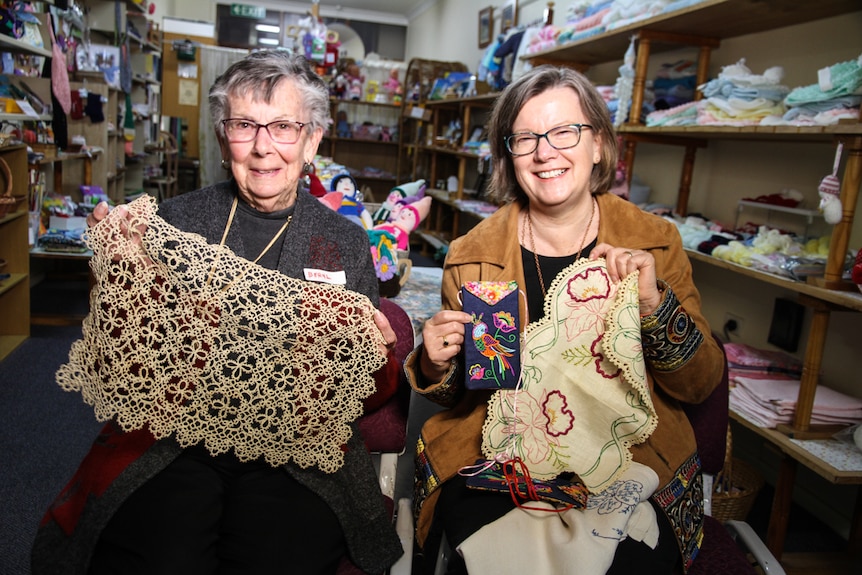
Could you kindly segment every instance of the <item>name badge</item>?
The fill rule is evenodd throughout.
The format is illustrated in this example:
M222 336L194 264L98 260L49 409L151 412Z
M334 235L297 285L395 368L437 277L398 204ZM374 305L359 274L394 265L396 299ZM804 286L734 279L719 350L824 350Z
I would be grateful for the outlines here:
M344 271L330 271L304 268L304 276L307 281L312 281L337 285L346 285L346 275Z

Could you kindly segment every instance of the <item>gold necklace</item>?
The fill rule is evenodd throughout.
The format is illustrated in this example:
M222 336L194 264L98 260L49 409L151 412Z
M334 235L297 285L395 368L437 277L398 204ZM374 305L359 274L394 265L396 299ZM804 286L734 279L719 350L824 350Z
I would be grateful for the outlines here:
M287 219L275 235L256 258L251 262L256 264L269 250L284 232L292 221L293 213L291 213ZM233 222L239 200L236 196L233 201L228 220L219 244L220 248L224 246L227 236ZM214 263L207 280L207 285L209 285L217 266Z
M544 300L547 294L539 261L539 258L535 248L531 215L528 207L525 223L530 244L530 248L533 253L535 264ZM579 260L591 227L595 212L595 200L593 199L591 203L591 214L576 256L575 261Z

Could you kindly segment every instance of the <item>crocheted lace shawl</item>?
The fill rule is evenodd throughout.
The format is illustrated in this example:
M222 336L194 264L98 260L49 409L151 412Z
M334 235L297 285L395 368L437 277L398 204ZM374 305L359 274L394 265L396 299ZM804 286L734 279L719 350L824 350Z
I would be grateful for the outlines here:
M386 362L377 349L382 337L373 320L374 307L366 296L337 286L300 281L236 256L226 247L207 244L203 237L180 231L157 216L154 200L145 196L128 205L128 222L117 208L87 233L88 244L94 253L90 264L97 283L91 293L89 316L84 319L82 339L72 345L68 362L57 371L57 383L67 391L80 391L100 422L113 418L127 431L147 427L157 439L173 435L182 447L203 443L213 456L233 450L242 461L263 457L273 467L292 461L304 468L315 466L330 474L343 466L343 447L352 434L350 423L362 414L362 400L375 391L373 373Z
M498 391L491 397L483 432L482 453L489 459L519 457L526 464L532 477L549 481L564 472L575 472L593 493L600 492L612 484L632 464L631 446L645 441L656 427L657 418L648 387L642 346L638 298L638 273L632 273L616 284L609 278L604 259L593 261L582 258L555 277L545 300L545 318L528 326L522 356L522 374L519 389Z

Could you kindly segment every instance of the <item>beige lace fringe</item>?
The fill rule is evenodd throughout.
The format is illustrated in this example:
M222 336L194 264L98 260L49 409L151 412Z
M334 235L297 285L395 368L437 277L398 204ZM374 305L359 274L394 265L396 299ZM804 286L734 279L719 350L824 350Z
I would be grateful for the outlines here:
M373 307L366 296L339 287L297 280L235 256L228 248L208 244L198 235L182 232L158 217L153 199L145 196L128 205L129 221L117 209L88 232L87 243L94 253L90 265L97 281L90 298L90 312L83 323L83 338L72 345L68 362L57 371L57 382L66 391L80 391L100 422L113 418L127 431L147 427L157 439L173 435L183 447L203 442L213 456L233 450L242 461L263 457L273 467L292 461L304 468L315 466L330 474L343 465L342 447L351 436L350 423L362 414L362 400L374 392L373 373L385 363L376 346L383 339L373 320Z

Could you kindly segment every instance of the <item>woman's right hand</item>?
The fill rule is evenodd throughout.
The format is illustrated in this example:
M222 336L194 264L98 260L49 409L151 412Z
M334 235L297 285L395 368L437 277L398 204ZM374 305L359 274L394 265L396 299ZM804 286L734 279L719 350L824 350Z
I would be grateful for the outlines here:
M442 310L426 321L423 327L423 352L420 365L424 377L430 381L438 381L449 371L452 359L456 357L461 350L465 340L465 331L464 324L470 323L472 319L470 314L462 311L450 310Z

